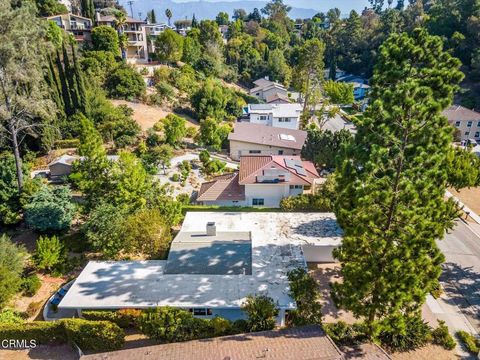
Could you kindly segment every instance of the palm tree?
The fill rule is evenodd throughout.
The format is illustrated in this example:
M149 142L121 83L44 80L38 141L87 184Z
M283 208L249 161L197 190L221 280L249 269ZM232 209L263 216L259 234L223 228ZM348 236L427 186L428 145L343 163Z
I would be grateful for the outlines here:
M171 19L173 15L171 10L170 9L166 9L165 12L165 14L168 19L168 24L170 27L171 23Z
M114 21L116 30L117 30L118 35L119 39L119 45L121 50L122 58L123 59L127 58L126 57L126 49L128 45L128 41L127 37L123 34L124 28L125 24L126 26L127 21L126 14L121 11L117 11L114 15L115 19Z

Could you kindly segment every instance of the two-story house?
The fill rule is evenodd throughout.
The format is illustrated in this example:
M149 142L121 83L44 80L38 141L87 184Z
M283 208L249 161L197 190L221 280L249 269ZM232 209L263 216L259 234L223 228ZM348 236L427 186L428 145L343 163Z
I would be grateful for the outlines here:
M127 48L125 51L125 58L130 62L148 62L148 55L147 40L144 21L127 16L125 25L123 25L121 32L127 36L128 44ZM110 15L104 16L97 12L96 16L97 24L110 26L116 29L116 18Z
M469 109L459 105L453 105L443 111L442 115L446 116L450 124L452 124L457 130L457 140L464 141L470 139L480 140L480 113Z
M299 156L288 156L273 155L269 156L241 156L239 171L219 176L208 182L202 184L197 197L197 202L207 205L238 206L279 207L282 199L291 196L297 196L315 188L316 181L319 175L313 164L308 161L302 161Z
M268 103L288 103L290 102L287 89L281 84L273 81L271 81L265 78L261 78L253 82L255 87L249 90L250 96L254 96Z
M72 34L78 43L79 42L81 44L90 42L91 38L92 20L88 18L69 13L65 14L50 16L45 19L55 22L59 27Z
M230 147L230 157L234 160L239 160L241 156L248 155L300 155L302 149L307 137L307 132L302 130L290 129L269 126L245 122L239 122L235 124L234 129L228 136Z
M245 109L246 114L250 123L259 124L269 126L291 129L299 129L301 112L302 112L302 105L297 103L295 104L249 104Z

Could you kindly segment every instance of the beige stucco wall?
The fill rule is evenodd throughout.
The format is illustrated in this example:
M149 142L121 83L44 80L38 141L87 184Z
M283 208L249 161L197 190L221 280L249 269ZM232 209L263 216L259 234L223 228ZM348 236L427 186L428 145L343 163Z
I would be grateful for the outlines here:
M259 150L262 152L258 155L279 155L279 151L283 151L283 155L300 155L301 150L297 150L280 147L271 146L260 144L255 144L231 140L230 143L230 157L235 160L239 160L240 155L255 155L248 152L251 150Z

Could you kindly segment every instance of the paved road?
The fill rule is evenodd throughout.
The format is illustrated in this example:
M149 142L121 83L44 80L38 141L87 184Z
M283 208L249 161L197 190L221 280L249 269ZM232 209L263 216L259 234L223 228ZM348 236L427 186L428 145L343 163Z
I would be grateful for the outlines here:
M429 303L430 307L437 317L446 321L449 326L456 330L468 330L472 332L480 333L480 236L475 233L471 228L461 221L458 221L454 230L447 234L443 240L438 241L438 245L444 254L446 259L445 263L443 266L444 270L440 279L445 291L444 296L436 302L430 299Z

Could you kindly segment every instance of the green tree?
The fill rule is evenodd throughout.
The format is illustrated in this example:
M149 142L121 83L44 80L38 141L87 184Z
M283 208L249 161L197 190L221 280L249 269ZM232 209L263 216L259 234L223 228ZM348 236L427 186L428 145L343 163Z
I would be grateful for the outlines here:
M57 0L36 0L35 2L38 10L38 15L42 17L45 17L55 15L68 13L68 10L65 5L61 3Z
M226 108L231 94L228 88L224 87L218 80L209 77L204 84L191 98L191 103L198 115L199 119L205 119L209 116L218 121L224 120L227 115Z
M155 166L161 166L163 169L165 175L166 173L166 168L170 166L170 163L173 157L173 149L170 145L166 144L158 146L157 146L152 149L150 153L154 161Z
M80 63L82 70L85 75L90 81L94 81L96 85L103 86L108 75L114 70L117 65L115 61L114 53L107 51L97 51L94 50L90 51L84 51Z
M81 2L81 6L82 14L83 16L88 18L92 20L93 21L95 21L95 8L93 0L82 0Z
M155 38L155 51L157 56L160 61L170 63L174 63L181 60L183 52L183 44L184 40L183 37L176 32L170 29L167 29Z
M199 40L202 46L206 47L208 44L220 46L220 49L223 45L223 41L222 36L219 30L218 24L212 20L202 20L198 26L199 32Z
M101 25L94 28L91 33L92 42L93 50L100 51L108 51L114 54L118 54L119 44L119 37L116 31L112 27L105 25Z
M246 300L242 305L242 310L248 315L248 326L250 331L254 332L271 330L275 327L276 321L276 317L278 314L278 309L273 300L273 299L265 295L249 295Z
M200 143L204 146L211 147L216 150L220 150L227 139L228 135L231 131L231 127L227 124L220 124L214 119L210 117L205 118L207 119L201 120L200 124L199 139Z
M124 236L129 248L134 252L147 255L153 257L165 254L169 247L171 242L171 235L169 226L158 209L144 209L136 212L126 218L125 223Z
M0 153L0 224L6 225L11 224L15 224L21 220L21 213L22 203L21 194L18 189L15 161L13 155L5 153ZM23 176L28 180L28 173L27 169L24 165L22 169Z
M322 319L322 307L320 303L320 294L317 282L315 280L305 269L299 268L289 272L288 276L290 287L290 294L297 304L297 308L293 313L293 325L298 326L316 324L320 324Z
M288 87L292 78L292 71L290 67L287 63L284 56L284 52L279 49L275 49L269 52L268 60L267 64L268 70L269 76L270 74L272 80L278 81L282 83Z
M13 243L10 240L5 234L0 236L0 309L4 307L13 296L19 291L21 284L21 276L23 269L25 260L26 252L24 248Z
M146 85L141 74L132 67L126 64L122 64L113 71L106 79L105 86L109 96L116 98L128 99L137 98L144 94L146 90Z
M57 187L51 187L44 185L31 197L29 203L24 207L25 211L25 216L27 225L36 230L42 233L53 231L63 231L69 229L71 223L74 215L75 207L71 200L72 195L68 187L63 186Z
M228 25L229 23L229 17L228 13L224 12L219 12L216 17L216 21L218 25Z
M152 11L147 12L147 18L150 24L155 24L157 23L156 16L154 9L150 10Z
M297 89L304 95L304 107L303 111L304 115L312 104L315 104L318 99L324 77L324 71L323 73L324 64L323 60L325 45L318 39L312 39L306 41L303 46L299 50L299 55L295 73L295 82Z
M95 208L91 213L88 219L82 229L88 242L94 251L101 252L105 258L109 259L120 258L125 252L129 252L131 249L128 245L125 238L125 219L129 213L125 207L118 207L112 204L102 203Z
M352 142L353 138L351 134L348 130L342 129L339 131L334 133L328 130L324 131L315 126L307 129L307 139L302 149L302 157L308 160L313 161L316 166L320 168L324 168L328 169L335 168L337 157L342 154L344 147L351 142Z
M38 134L37 130L45 124L40 121L41 117L49 118L49 111L54 107L54 103L50 101L42 67L46 58L43 56L48 45L45 41L46 32L41 20L36 17L32 6L26 3L21 6L13 7L11 1L1 1L0 6L0 24L9 24L0 28L0 58L0 132L11 146L15 160L18 191L22 192L24 185L24 180L22 168L22 160L20 152L20 141L24 136Z
M201 57L202 55L202 51L200 43L198 39L198 34L199 30L195 28L190 30L187 35L184 39L183 48L182 61L194 66Z
M444 259L435 242L444 236L446 230L452 227L458 211L453 201L444 199L448 178L448 156L452 140L452 128L440 113L450 104L463 74L459 71L460 62L442 49L442 39L429 35L425 30L418 29L410 36L404 33L392 35L381 47L372 82L371 104L359 126L354 143L349 147L336 177L338 197L335 211L340 225L344 231L342 245L334 251L334 256L341 262L343 282L333 284L333 296L337 305L349 310L357 317L364 317L371 336L378 321L392 321L397 329L401 329L403 321L418 315L427 295L437 283L441 270L440 265Z
M167 8L165 11L165 16L167 17L168 21L168 25L171 26L171 19L173 15L171 10Z
M162 120L163 125L163 129L166 143L176 148L181 143L187 132L186 127L186 120L178 115L173 114L169 114L166 118Z
M353 84L341 82L337 82L332 80L327 80L323 85L324 90L329 99L331 103L338 104L352 104L354 101L354 92L353 94L354 89Z
M48 237L46 236L41 236L36 242L36 249L34 257L36 265L39 269L44 270L51 270L55 265L59 264L62 260L63 253L64 249L63 245L60 241L57 236Z
M91 121L84 116L80 117L80 145L78 149L79 154L83 157L83 161L78 161L73 164L73 169L70 178L84 195L88 207L91 208L97 204L109 190L108 181L108 175L111 164L107 159L106 152L103 146L103 140Z

